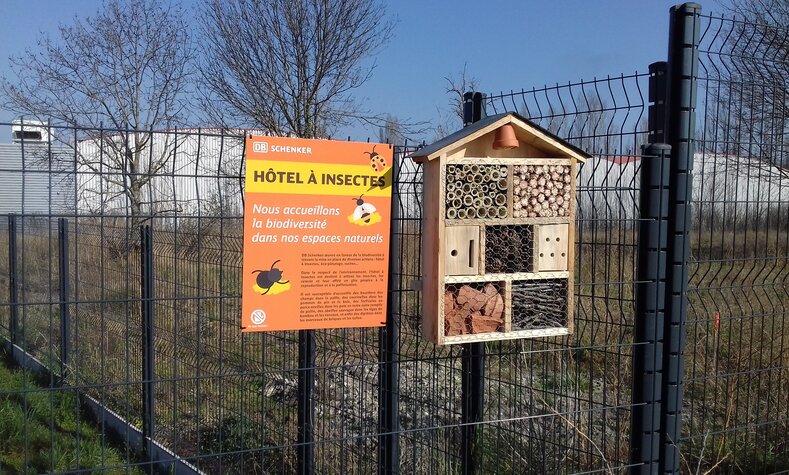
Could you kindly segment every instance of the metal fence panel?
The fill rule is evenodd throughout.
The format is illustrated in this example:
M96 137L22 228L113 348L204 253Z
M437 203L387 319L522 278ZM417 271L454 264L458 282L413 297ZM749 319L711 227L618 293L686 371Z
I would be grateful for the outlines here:
M386 329L315 330L314 388L308 401L299 401L299 333L240 334L244 131L176 130L165 132L48 127L53 144L15 149L1 164L0 179L29 188L17 199L5 201L0 244L0 332L6 357L40 371L13 369L0 387L0 403L17 417L12 439L29 471L50 472L161 468L178 473L387 473L459 473L470 470L470 457L478 473L607 473L631 469L630 436L633 401L635 335L638 231L641 221L641 147L648 141L648 74L636 73L485 96L488 114L514 110L594 155L578 172L574 335L484 344L481 419L469 421L462 348L436 346L421 337L420 303L422 207L422 168L406 156L418 147L397 145L389 325ZM778 472L789 468L786 434L789 428L789 345L786 340L789 298L789 196L787 106L786 28L698 14L702 26L691 241L680 471ZM300 407L314 407L312 446L298 446ZM59 458L55 447L74 446ZM140 235L140 226L150 226L150 234Z
M687 471L711 469L740 473L769 473L789 470L787 435L789 428L789 343L787 339L789 300L789 159L787 143L787 93L789 66L786 55L789 32L785 25L760 24L714 15L702 15L695 178L687 340L685 422L682 444Z

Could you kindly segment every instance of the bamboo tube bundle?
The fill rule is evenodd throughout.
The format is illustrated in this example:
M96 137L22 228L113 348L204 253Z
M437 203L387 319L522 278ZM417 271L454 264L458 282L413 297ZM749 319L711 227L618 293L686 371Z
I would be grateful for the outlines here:
M508 183L506 178L508 174L507 166L478 164L447 164L445 176L446 180L445 191L446 219L491 219L507 217L508 212L506 208ZM459 211L463 209L463 214Z
M515 165L513 172L513 216L523 218L568 216L570 212L572 185L571 167L567 165Z

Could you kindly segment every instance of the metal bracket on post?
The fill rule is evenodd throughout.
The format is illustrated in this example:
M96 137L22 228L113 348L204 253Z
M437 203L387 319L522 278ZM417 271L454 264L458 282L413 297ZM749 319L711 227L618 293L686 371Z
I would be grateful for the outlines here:
M695 140L695 112L697 96L698 52L700 37L700 19L701 5L694 3L685 3L671 9L667 82L668 98L666 112L666 142L671 145L671 157L667 261L665 337L663 359L664 373L663 378L661 414L661 445L660 472L666 474L679 474L680 461L679 442L681 434L681 416L683 393L685 329L687 313L688 270L691 208L693 159Z
M642 151L640 189L640 218L638 234L638 257L636 297L635 332L633 354L633 374L631 450L630 464L634 466L631 472L645 475L658 473L660 450L661 389L662 385L665 294L670 146L666 144L650 144Z
M69 293L68 236L68 223L65 217L58 220L58 238L59 280L59 294L60 302L59 306L60 314L61 336L61 369L60 378L66 379L69 361L71 338L70 330Z
M149 457L153 454L150 449L154 435L155 421L155 412L154 403L155 399L154 386L155 371L154 356L154 288L153 257L153 234L150 225L140 226L141 240L141 306L143 337L143 363L142 367L143 393L143 429L144 447Z
M13 214L8 214L8 231L9 235L8 248L9 270L9 301L10 305L9 318L9 327L10 339L13 344L18 344L18 280L17 257L17 239L16 216Z

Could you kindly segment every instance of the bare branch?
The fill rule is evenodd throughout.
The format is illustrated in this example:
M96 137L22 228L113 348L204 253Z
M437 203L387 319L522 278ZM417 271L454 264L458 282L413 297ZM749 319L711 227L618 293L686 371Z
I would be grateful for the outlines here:
M350 93L371 78L374 66L364 62L391 37L392 23L386 20L384 5L371 0L272 0L264 2L249 0L204 0L205 9L203 26L205 58L200 67L203 86L202 107L211 120L224 126L252 124L276 135L293 135L301 137L328 137L337 127L367 116Z
M168 129L182 125L189 108L187 96L191 78L191 59L193 55L188 25L180 8L153 0L109 0L95 16L59 27L55 39L45 35L38 41L38 48L29 48L22 54L11 58L11 69L17 78L13 83L3 78L0 87L6 98L3 106L10 111L37 119L87 127L80 137L73 137L79 167L83 170L99 174L106 185L121 186L114 191L128 196L132 218L141 215L142 187L158 172L166 167L171 154L166 148L154 158L150 133L119 133L107 135L102 129L106 125L118 130L145 130Z

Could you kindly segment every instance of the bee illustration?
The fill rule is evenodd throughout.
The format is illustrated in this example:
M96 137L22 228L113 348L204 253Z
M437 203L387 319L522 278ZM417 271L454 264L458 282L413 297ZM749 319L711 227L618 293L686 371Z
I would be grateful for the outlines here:
M267 294L275 284L286 284L290 281L280 281L283 275L283 271L275 267L280 260L276 260L271 266L270 270L265 271L259 270L252 271L252 274L258 273L255 284L253 287L254 290L262 295Z
M370 165L375 172L379 173L385 169L387 165L385 159L379 154L375 151L375 145L372 152L363 152L370 156Z
M376 207L369 203L366 203L362 198L361 194L359 198L351 198L356 201L357 206L353 213L353 218L355 221L362 220L366 223L370 223L371 215L377 211Z

